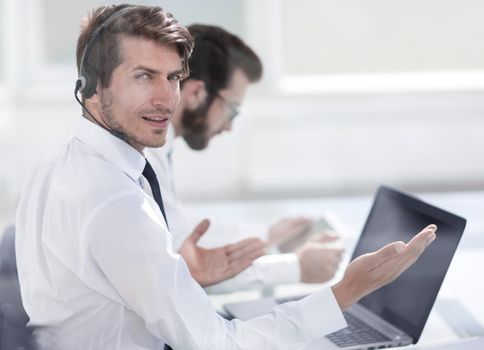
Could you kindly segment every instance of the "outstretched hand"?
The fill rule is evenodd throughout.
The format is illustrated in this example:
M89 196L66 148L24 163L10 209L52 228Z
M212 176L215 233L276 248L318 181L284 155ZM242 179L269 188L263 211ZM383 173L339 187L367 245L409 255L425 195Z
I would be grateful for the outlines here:
M436 238L435 232L437 229L437 225L429 225L419 233L412 238L408 243L401 242L394 242L387 245L375 252L366 254L357 258L349 264L341 281L334 285L332 289L340 308L344 310L357 301L377 289L393 281L403 272L415 262L424 251L427 246Z
M301 245L307 240L309 231L311 227L312 221L311 219L303 217L295 217L291 218L285 218L275 223L269 228L267 240L268 245L272 245L277 246L282 253L286 253L294 250Z
M193 277L202 287L206 287L232 277L241 272L251 265L253 261L264 254L264 243L258 238L248 238L236 243L226 245L221 247L210 249L203 248L197 245L198 242L203 235L208 230L210 223L208 219L203 219L195 228L191 234L182 244L178 252L184 258Z
M306 283L321 283L326 282L333 278L341 261L344 248L329 244L340 237L332 233L326 234L319 234L315 236L296 250L300 265L301 277L301 282Z

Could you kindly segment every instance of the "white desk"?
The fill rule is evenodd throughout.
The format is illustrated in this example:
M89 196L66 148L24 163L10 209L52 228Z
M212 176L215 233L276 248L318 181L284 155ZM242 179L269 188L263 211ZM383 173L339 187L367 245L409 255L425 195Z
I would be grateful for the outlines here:
M429 194L418 195L419 197L433 204L462 216L468 220L467 227L443 285L437 301L444 298L455 298L484 326L484 267L484 192L457 192L455 193ZM373 197L342 197L340 198L310 199L300 199L269 201L221 202L191 205L193 209L214 220L236 222L253 222L269 224L284 216L304 215L311 217L317 217L325 212L330 212L336 216L343 225L344 234L356 239L360 232L370 208ZM451 340L460 337L449 326L434 308L418 345L424 345ZM253 299L261 296L259 291L249 291L216 296L212 297L217 306L233 301ZM279 286L275 291L276 296L284 296L290 294L299 294L319 288L313 285Z

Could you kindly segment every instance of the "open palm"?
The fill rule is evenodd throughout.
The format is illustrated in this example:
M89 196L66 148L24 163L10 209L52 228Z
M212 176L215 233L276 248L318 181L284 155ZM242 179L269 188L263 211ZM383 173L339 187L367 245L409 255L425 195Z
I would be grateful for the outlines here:
M178 252L185 260L193 277L201 286L206 287L232 277L241 272L251 265L254 260L264 254L264 243L258 238L250 238L231 244L216 248L210 249L203 248L197 245L198 241L208 229L210 224L209 220L203 219L195 228L191 235L182 244Z

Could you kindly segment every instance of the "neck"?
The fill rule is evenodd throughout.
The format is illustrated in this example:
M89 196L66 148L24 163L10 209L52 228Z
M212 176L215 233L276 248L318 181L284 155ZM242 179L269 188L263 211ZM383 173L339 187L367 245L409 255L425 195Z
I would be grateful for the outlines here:
M110 128L101 116L99 112L96 107L87 101L83 104L85 104L83 112L83 116L87 119L96 124L104 129L109 131L111 129Z
M104 129L112 135L125 142L135 149L144 156L143 151L145 147L139 144L137 144L133 142L124 133L117 131L113 130L105 123L104 122L103 118L96 118L90 113L83 115L85 118Z

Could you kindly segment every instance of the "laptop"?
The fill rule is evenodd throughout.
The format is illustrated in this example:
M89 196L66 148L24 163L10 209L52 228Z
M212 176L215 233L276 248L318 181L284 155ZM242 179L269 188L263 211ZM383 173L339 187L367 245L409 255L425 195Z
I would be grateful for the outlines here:
M330 349L374 349L407 345L417 343L422 332L466 225L465 219L424 202L414 196L383 186L378 189L370 212L354 251L351 260L363 254L377 250L388 243L400 240L406 242L416 233L431 223L438 225L437 238L420 257L418 261L393 282L365 297L344 312L349 327L316 340L307 346L305 350ZM276 305L287 300L279 300L268 298L262 300L225 305L225 310L234 317L244 319L255 317L266 312Z

